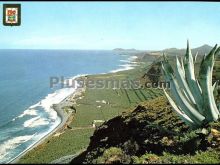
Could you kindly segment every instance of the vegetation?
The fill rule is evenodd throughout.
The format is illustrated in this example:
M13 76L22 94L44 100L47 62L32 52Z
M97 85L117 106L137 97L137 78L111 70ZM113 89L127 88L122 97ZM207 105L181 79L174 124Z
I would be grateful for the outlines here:
M201 152L201 151L196 153L195 155L176 155L164 152L162 156L158 156L154 154L149 154L147 153L140 157L134 156L132 159L133 163L136 164L149 164L147 163L164 164L168 163L177 164L199 164L197 163L204 164L218 164L220 160L219 157L218 151L214 150L210 150L210 151Z
M194 60L189 47L189 44L187 44L187 49L186 54L184 60L181 59L181 63L176 56L176 66L175 71L171 66L168 61L164 55L164 60L162 63L162 67L166 80L170 82L171 86L171 93L173 97L172 99L164 89L164 92L173 108L184 122L185 122L193 128L197 128L202 126L212 121L216 121L219 117L220 112L217 108L214 98L213 92L216 84L212 86L212 72L214 64L214 57L218 53L220 49L216 46L211 50L209 54L203 57L200 68L198 79L195 76L194 68L194 64L196 60L196 55Z
M104 151L103 155L102 157L98 157L97 162L99 164L109 164L124 163L122 162L126 160L126 159L125 155L121 149L116 147L112 147Z

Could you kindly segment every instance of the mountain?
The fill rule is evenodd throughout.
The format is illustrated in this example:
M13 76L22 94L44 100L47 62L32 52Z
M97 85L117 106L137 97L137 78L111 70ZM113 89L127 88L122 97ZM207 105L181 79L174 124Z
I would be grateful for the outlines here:
M209 52L212 48L212 47L206 44L205 44L201 46L196 48L191 49L193 55L197 53L198 51L198 55L204 55L204 54ZM185 49L170 48L166 49L165 49L159 52L163 52L169 55L181 55L185 54L186 49Z
M204 54L209 52L210 52L210 51L213 47L210 46L206 44L202 46L194 49L192 49L192 53L200 52L198 53L204 55Z

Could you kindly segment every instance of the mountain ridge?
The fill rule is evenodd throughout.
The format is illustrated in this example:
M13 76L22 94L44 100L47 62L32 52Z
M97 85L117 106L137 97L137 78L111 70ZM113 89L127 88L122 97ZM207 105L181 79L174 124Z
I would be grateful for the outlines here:
M191 49L192 53L192 54L196 54L198 51L198 55L203 55L209 52L213 47L209 46L211 45L205 44L204 45L194 48ZM185 54L186 49L184 48L180 49L176 48L166 48L168 49L164 49L158 52L163 52L167 54L171 54L180 55Z

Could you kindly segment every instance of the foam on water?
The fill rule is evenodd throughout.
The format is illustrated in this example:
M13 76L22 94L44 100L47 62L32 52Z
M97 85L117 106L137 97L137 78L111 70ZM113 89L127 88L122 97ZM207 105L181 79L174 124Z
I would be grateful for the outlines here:
M33 138L35 134L31 135L28 135L15 137L8 140L2 144L0 144L0 160L7 156L10 153L7 151L14 149L20 145L20 144L28 141Z
M18 118L21 118L27 115L32 116L37 116L37 109L41 108L40 107L46 111L50 115L50 119L56 120L55 119L57 118L57 114L52 107L52 105L60 103L60 102L73 93L74 93L78 86L77 82L75 79L82 76L85 76L85 74L81 75L82 74L66 79L65 82L68 81L70 82L69 86L72 88L64 88L57 90L53 93L48 94L46 97L37 103L31 106L20 115L13 119L13 121ZM34 119L30 119L29 121L35 120L37 118L32 118ZM76 84L74 85L70 84L72 83ZM27 120L26 122L28 122Z
M30 128L44 125L48 125L50 121L48 119L42 118L39 116L34 118L33 118L24 122L23 126L26 127L30 127Z
M131 56L131 58L130 56L128 60L130 60L128 61L134 60L138 58L138 56Z
M121 62L126 63L130 63L130 61L128 60L120 60Z
M65 89L60 89L51 94L49 94L45 97L46 98L42 100L37 104L36 104L34 108L41 107L48 113L49 113L50 118L54 120L57 118L57 113L52 107L53 104L57 104L59 103L75 91L77 89L71 88L63 88Z
M27 115L34 116L38 115L37 114L36 110L35 109L31 109L31 106L29 109L25 110L22 114L17 117L13 119L13 121L18 118L21 118Z
M14 157L13 157L10 159L8 159L2 162L8 161L6 162L9 163L11 162L24 153L31 148L31 147L40 142L41 139L45 137L49 134L52 134L55 130L55 129L59 124L61 121L62 120L58 117L57 119L50 128L50 129L41 133L35 133L32 138L31 141L33 138L34 142L32 143L30 144L32 145L30 145L24 150L18 154Z
M128 56L130 57L126 60L121 60L119 61L123 62L127 64L118 65L121 67L118 69L110 71L110 73L115 73L121 71L129 70L133 69L137 66L139 66L133 61L139 57L135 56L130 56L132 57Z

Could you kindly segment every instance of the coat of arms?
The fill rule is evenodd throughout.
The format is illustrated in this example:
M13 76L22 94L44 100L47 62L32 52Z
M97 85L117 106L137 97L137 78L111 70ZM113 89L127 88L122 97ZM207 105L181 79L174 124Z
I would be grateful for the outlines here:
M3 4L3 24L6 26L19 26L21 23L21 8L20 4Z

